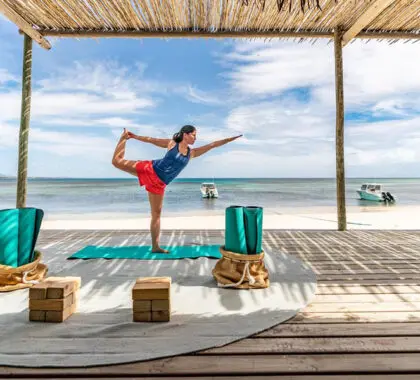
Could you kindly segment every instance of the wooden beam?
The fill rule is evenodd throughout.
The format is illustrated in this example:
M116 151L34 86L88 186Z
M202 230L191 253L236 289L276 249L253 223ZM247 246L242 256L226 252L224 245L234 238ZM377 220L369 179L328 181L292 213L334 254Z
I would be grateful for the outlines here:
M88 38L217 38L247 38L251 37L274 38L305 38L309 37L314 38L332 38L334 34L327 32L314 32L308 33L304 31L289 32L277 31L266 32L250 31L219 31L215 32L186 30L182 31L139 31L138 30L117 32L113 31L48 31L46 30L44 35L48 36L59 37Z
M31 97L31 86L32 64L32 40L27 34L24 38L23 67L22 90L21 117L19 139L18 177L17 180L17 191L16 208L22 208L26 206L27 184L27 172L28 150L29 125L30 119Z
M343 35L342 44L344 46L366 27L385 9L395 1L393 0L377 0L372 2L367 9Z
M0 2L0 12L4 14L8 19L16 25L26 34L39 44L42 47L48 50L51 49L50 43L45 39L41 33L36 30L23 18L16 12L11 8L4 3L5 2Z
M344 155L344 97L343 74L342 38L342 31L338 28L336 28L334 36L335 66L336 101L336 181L338 230L343 231L347 230L346 216L345 193L345 178Z
M366 39L387 39L396 40L400 39L409 40L420 40L420 33L418 32L397 31L377 32L369 31L371 32L361 32L356 36L353 38Z
M63 30L59 31L47 30L41 30L42 36L47 36L65 38L156 38L254 38L302 38L315 39L319 38L334 39L334 33L327 31L323 32L307 30L292 31L294 30L284 31L274 30L261 32L256 30L242 31L219 31L215 32L186 30L182 31L148 31L130 30L118 32L114 31L86 31L82 30L76 31ZM367 39L407 39L420 40L420 33L396 30L398 31L362 31L354 38Z

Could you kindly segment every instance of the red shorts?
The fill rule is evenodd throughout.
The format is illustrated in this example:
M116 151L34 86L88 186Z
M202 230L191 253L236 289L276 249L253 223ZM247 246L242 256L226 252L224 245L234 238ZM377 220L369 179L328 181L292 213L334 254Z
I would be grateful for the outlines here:
M140 186L145 186L146 191L156 194L163 195L166 187L166 184L157 176L155 172L151 161L138 161L136 165L136 169L139 182Z

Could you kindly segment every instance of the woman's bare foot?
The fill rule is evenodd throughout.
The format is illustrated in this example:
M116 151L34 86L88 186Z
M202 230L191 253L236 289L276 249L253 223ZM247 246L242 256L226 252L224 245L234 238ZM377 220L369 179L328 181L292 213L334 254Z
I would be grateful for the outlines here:
M169 251L159 247L154 247L153 249L152 247L152 252L155 253L169 253Z
M127 140L131 138L132 138L132 133L126 130L126 129L125 127L121 136L121 138Z

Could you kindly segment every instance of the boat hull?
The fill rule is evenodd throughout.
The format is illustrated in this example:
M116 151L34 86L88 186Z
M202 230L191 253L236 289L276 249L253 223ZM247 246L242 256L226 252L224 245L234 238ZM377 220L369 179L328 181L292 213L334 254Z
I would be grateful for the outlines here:
M360 199L365 200L372 201L381 202L383 201L382 194L375 194L369 193L362 191L358 190L357 192L360 197Z

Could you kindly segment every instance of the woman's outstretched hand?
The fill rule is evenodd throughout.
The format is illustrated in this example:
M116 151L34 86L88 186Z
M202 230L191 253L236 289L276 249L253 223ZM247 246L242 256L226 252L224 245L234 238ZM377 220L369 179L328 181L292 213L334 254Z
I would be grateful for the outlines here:
M240 135L229 138L228 139L229 142L233 141L243 136L242 134Z

